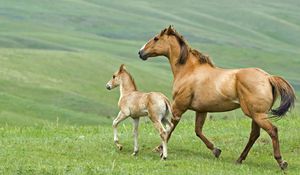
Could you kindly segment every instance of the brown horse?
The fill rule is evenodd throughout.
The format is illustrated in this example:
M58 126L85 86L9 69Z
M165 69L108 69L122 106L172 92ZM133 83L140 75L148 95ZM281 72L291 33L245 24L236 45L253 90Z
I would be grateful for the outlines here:
M282 170L287 168L288 163L281 158L280 148L278 138L278 128L272 124L268 117L268 112L271 110L272 115L282 117L294 105L295 95L293 88L287 81L278 76L273 76L258 68L230 69L224 69L216 67L208 56L194 49L190 48L184 38L170 26L147 42L138 52L141 59L146 60L150 57L163 56L167 57L171 66L174 78L173 85L173 99L172 108L173 116L172 120L173 126L168 136L168 140L180 120L183 113L189 109L196 112L195 127L195 133L206 145L213 153L217 157L221 155L221 150L215 147L211 141L203 134L202 129L208 112L221 112L233 110L241 107L244 114L252 119L252 128L249 140L246 146L236 162L241 163L246 157L252 146L260 135L260 128L264 129L271 137L274 151L274 156ZM280 107L270 110L279 94L281 97ZM156 149L161 149L159 145Z

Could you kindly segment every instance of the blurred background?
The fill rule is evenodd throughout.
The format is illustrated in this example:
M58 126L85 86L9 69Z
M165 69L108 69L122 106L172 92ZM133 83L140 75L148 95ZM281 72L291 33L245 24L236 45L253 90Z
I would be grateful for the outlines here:
M154 0L147 2L136 0L62 0L58 1L48 0L0 0L0 125L38 125L45 122L81 125L95 125L110 124L118 111L117 103L119 98L119 90L107 91L104 85L123 62L135 79L139 90L146 91L161 91L171 99L172 75L167 59L162 57L154 58L144 62L139 59L137 53L141 46L156 34L169 25L173 25L188 41L192 47L211 56L216 66L226 68L258 67L263 69L271 74L283 76L293 85L299 98L300 84L300 1L294 0L281 1L277 0L251 0L247 1L231 0L222 1L212 0L208 1L200 0L168 0L164 1ZM240 110L230 112L210 115L217 118L235 118L243 116ZM299 113L298 102L293 113Z

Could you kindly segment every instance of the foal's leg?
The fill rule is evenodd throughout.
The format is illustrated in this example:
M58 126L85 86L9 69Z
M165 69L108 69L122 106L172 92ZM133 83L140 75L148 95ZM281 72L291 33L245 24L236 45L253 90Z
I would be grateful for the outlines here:
M281 169L286 169L288 165L288 163L282 159L280 151L279 141L278 136L278 130L276 126L272 125L272 124L268 118L267 120L267 114L262 113L258 113L253 116L254 121L262 128L268 133L272 140L274 154L274 158L275 158Z
M165 160L167 157L167 133L163 127L162 123L160 121L156 120L154 120L152 119L153 122L156 129L159 131L161 139L162 139L162 151L161 156L162 160Z
M172 128L173 124L167 119L167 116L166 116L162 119L162 123L166 126L166 130L168 134L169 133L171 128Z
M134 129L133 127L134 142L134 151L132 155L135 156L137 155L139 147L138 149L138 130L139 122L139 118L135 118L133 119L133 123Z
M208 149L210 149L213 153L216 158L218 158L220 156L221 152L221 150L215 147L214 147L213 143L210 142L205 136L202 131L204 123L205 123L205 118L206 120L207 113L204 113L196 112L195 125L195 132L198 137L204 142Z
M252 121L252 129L250 135L249 140L246 146L240 156L236 162L237 163L242 163L243 160L245 160L251 148L257 139L260 135L260 128L258 124L253 120Z
M124 147L120 144L119 143L117 128L118 124L122 121L128 117L125 115L120 111L117 117L117 118L114 119L113 123L112 127L113 125L114 131L114 142L118 149L121 150L122 150L122 147Z
M173 103L172 107L172 111L173 115L171 119L171 127L169 131L167 133L167 142L168 142L172 134L172 133L175 129L180 120L182 115L186 110L181 110L177 108L176 107ZM162 152L163 145L159 145L153 149L153 151L160 152Z

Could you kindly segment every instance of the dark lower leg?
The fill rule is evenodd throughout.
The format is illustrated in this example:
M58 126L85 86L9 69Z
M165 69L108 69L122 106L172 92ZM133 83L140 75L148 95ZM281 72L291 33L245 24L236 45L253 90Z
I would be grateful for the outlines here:
M172 133L175 129L180 120L180 118L175 120L175 119L172 118L171 120L172 126L167 136L167 142L168 142L172 134Z
M205 123L205 118L206 120L207 113L200 113L196 112L195 127L195 132L198 137L204 142L208 149L212 150L213 154L218 158L220 156L221 152L221 150L217 148L214 147L213 143L210 142L205 136L202 131L204 123Z
M206 138L202 131L204 123L205 123L205 121L207 113L200 113L196 112L195 125L195 132L198 137L204 142L208 149L212 150L214 149L214 145Z
M268 133L272 140L274 156L275 159L281 168L282 169L286 169L288 165L287 162L282 159L280 151L280 148L278 136L278 130L276 126L272 125L272 124L269 120L265 119L257 119L255 120L259 125L259 126L265 130Z
M251 148L257 139L260 135L260 128L256 122L254 121L252 121L252 129L250 135L249 140L246 146L240 156L236 162L238 163L242 163L243 160L245 160Z

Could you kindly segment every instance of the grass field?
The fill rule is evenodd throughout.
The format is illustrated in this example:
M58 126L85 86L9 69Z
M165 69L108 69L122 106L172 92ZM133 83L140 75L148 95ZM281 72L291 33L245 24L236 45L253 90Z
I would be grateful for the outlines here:
M169 156L167 161L160 161L159 155L151 151L160 141L159 137L157 133L149 122L141 124L139 137L140 151L137 157L130 156L133 150L132 125L124 124L120 124L120 141L124 147L121 152L114 147L111 127L105 126L69 126L49 124L39 125L24 128L8 126L1 127L0 133L1 137L0 148L0 173L3 174L162 174L166 173L171 174L282 174L282 173L272 155L271 142L267 134L263 132L260 138L254 146L244 164L237 166L234 162L238 157L247 142L250 125L250 121L245 119L224 119L222 120L209 120L205 128L205 132L223 151L219 159L214 158L212 154L196 136L193 131L193 127L194 123L190 120L183 120L175 131L174 135L169 143ZM289 167L284 174L298 174L300 170L299 153L300 153L298 127L299 117L293 116L276 123L280 129L280 138L282 146L283 157L289 162Z
M121 153L113 147L111 123L117 112L118 90L107 91L104 86L119 65L124 63L135 78L138 88L144 91L160 91L171 98L172 74L166 58L162 57L143 62L137 56L138 49L149 39L165 27L171 24L189 41L191 46L210 55L217 66L227 68L250 67L259 67L272 74L283 76L294 86L298 98L300 90L300 12L300 3L296 0L281 1L277 0L253 0L242 3L236 0L214 1L186 1L172 0L162 1L154 0L150 2L133 0L114 1L106 0L64 0L58 1L42 0L0 0L0 169L0 174L160 174L164 173L179 174L281 174L272 155L271 141L264 132L262 136L255 145L244 165L236 166L234 162L246 144L250 130L250 120L244 117L240 110L225 113L213 114L205 127L205 132L223 151L220 160L216 160L194 134L193 113L188 112L176 130L169 144L169 159L165 162L161 162L156 154L150 150L159 143L158 136L147 119L142 121L140 138L141 152L137 158L129 157L132 150L131 123L127 121L120 125L121 139L125 147ZM297 102L294 110L283 119L274 123L279 127L283 157L291 164L286 174L299 174L300 161L299 157L299 103Z

